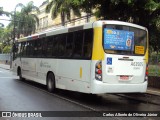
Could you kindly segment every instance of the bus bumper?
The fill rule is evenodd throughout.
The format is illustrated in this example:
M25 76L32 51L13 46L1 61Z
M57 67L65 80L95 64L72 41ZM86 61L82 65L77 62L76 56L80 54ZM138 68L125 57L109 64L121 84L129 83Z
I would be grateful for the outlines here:
M94 80L94 84L93 82L91 92L93 94L109 93L145 93L147 89L148 82L146 80L144 83L134 84L114 84L104 83L100 81Z

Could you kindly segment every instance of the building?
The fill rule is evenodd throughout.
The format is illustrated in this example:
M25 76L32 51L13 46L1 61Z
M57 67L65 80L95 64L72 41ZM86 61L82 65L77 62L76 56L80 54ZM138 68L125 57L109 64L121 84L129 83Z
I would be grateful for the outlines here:
M48 3L48 1L44 1L46 2L43 2L41 6L39 7L40 13L37 13L37 17L39 18L39 26L36 27L36 33L44 31L44 30L55 29L58 27L61 27L61 20L60 15L56 18L52 20L51 13L47 13L46 14L45 9ZM82 12L81 15L81 17L80 18L75 16L72 11L71 14L71 21L69 22L66 21L65 27L66 26L68 26L81 25L85 23L95 21L96 19L94 15L93 17L93 15ZM48 0L50 1L52 0Z

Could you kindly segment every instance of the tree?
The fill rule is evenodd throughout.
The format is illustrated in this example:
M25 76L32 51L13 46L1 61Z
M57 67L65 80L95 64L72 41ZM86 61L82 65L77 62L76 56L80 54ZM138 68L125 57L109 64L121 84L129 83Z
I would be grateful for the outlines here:
M33 5L35 4L31 1L32 2L29 2L26 6L21 3L17 4L16 7L21 7L21 11L20 12L16 12L15 17L13 14L12 18L13 20L9 25L10 28L13 28L15 24L16 32L16 34L19 39L20 34L24 34L22 35L26 36L30 35L35 32L36 28L36 23L38 27L39 23L39 21L38 17L34 14L31 13L34 11L39 12L39 8Z
M3 7L0 7L0 16L4 15L9 16L11 14L9 12L3 11ZM0 27L4 27L4 24L2 23L0 23Z
M145 8L149 13L149 20L150 20L149 24L150 40L150 44L154 50L155 51L156 51L158 55L158 53L160 50L160 1L158 0L148 0L148 2L145 6Z
M160 0L69 0L74 4L78 6L83 10L86 12L90 11L93 9L96 11L93 13L98 19L115 20L125 21L134 23L147 27L149 31L149 38L150 38L149 42L153 49L158 52L159 51L160 51L160 10Z
M3 49L3 53L10 53L11 51L11 49L12 47L8 45L6 45Z
M1 42L5 42L9 43L12 38L11 34L12 36L11 32L12 30L8 28L1 28L0 31L0 40Z
M9 16L11 14L9 12L5 11L3 11L3 7L0 7L0 16L4 15Z
M71 10L73 11L74 15L78 16L78 18L81 14L80 15L80 11L78 7L79 6L74 5L70 0L52 0L51 3L50 1L46 7L46 13L49 13L51 10L52 19L54 19L60 14L62 27L63 26L65 25L65 18L67 18L67 20L70 20L71 14Z
M5 28L1 28L0 26L0 52L3 53L1 52L5 53L9 53L11 48L11 44L13 44L11 42L12 38L11 34L12 36L11 31L11 29Z

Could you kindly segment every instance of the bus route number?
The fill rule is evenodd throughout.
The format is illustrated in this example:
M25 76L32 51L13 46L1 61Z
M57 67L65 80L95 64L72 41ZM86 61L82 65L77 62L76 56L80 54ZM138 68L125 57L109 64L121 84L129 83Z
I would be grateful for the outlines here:
M131 66L143 66L143 62L131 62Z

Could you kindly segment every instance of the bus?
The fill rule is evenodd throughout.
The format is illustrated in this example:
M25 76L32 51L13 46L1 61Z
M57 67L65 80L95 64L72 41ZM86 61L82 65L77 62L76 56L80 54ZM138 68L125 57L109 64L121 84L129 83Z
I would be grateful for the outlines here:
M53 30L52 30L22 38L16 41L15 50L15 58L13 61L12 68L14 72L18 75L21 80L23 79L30 80L46 85L49 92L53 92L57 89L61 89L80 92L85 93L95 94L108 93L142 93L146 92L147 88L148 80L148 33L147 28L134 24L120 21L104 20L100 20L82 25L70 27L65 27Z

